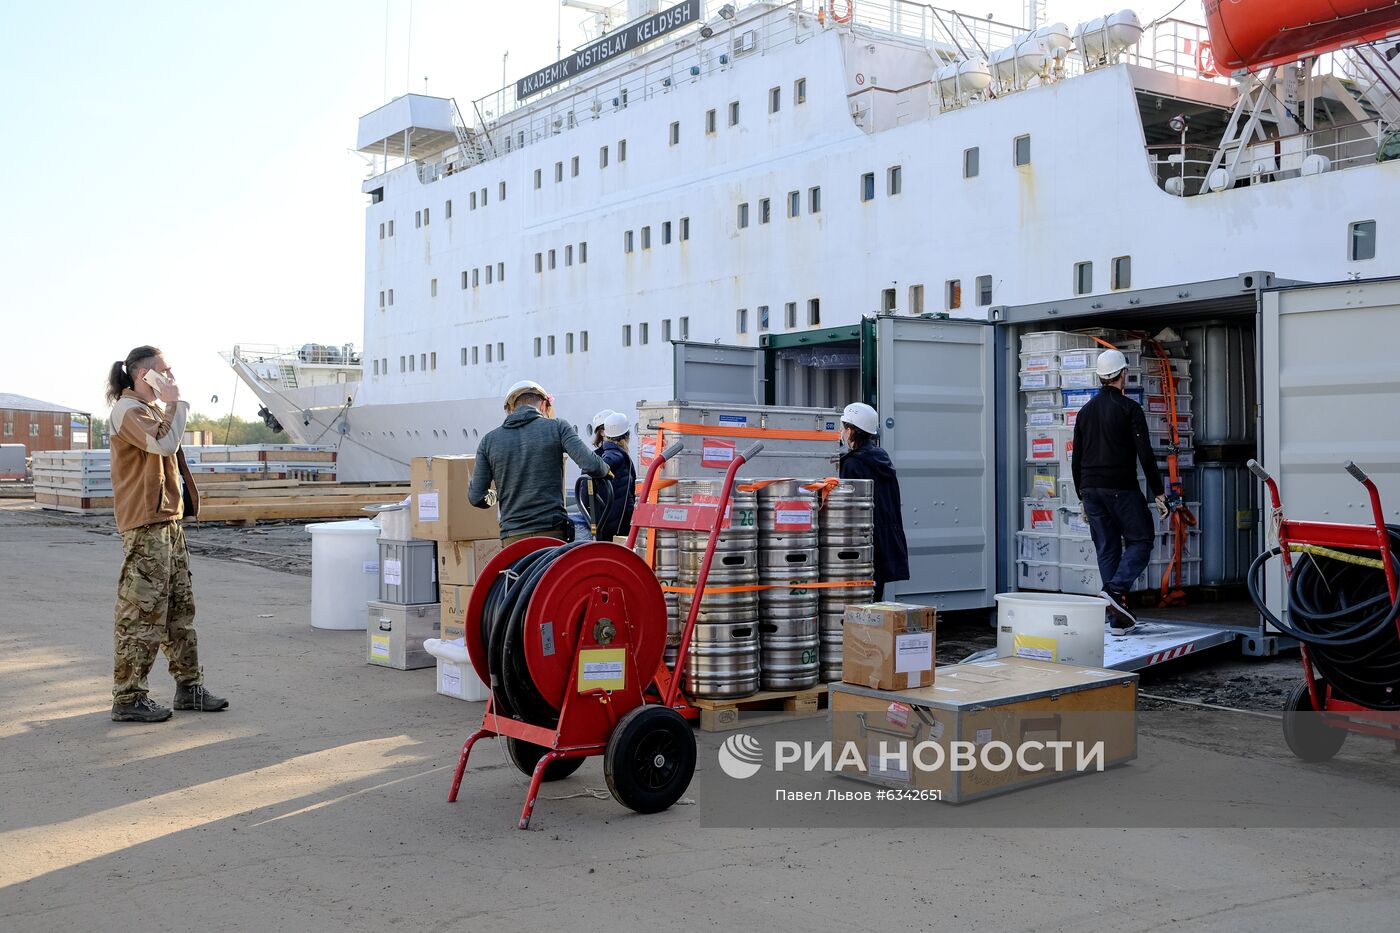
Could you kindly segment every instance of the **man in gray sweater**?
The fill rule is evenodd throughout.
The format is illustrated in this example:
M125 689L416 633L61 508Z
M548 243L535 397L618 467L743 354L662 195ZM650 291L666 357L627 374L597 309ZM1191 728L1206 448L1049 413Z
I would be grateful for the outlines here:
M494 480L503 546L528 537L542 535L565 541L573 540L573 526L563 505L563 457L566 453L584 473L600 480L610 474L606 463L589 449L568 423L552 418L552 398L538 383L526 380L511 386L505 401L506 416L502 426L487 433L480 442L467 498L477 508L489 508L488 491Z

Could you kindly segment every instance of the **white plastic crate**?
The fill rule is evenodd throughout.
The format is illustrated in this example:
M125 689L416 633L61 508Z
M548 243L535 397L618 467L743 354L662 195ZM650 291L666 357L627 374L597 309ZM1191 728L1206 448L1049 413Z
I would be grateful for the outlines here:
M1099 385L1098 377L1092 369L1082 371L1064 371L1059 374L1059 385L1066 389L1097 389Z
M1178 468L1183 469L1192 468L1195 466L1194 455L1194 450L1189 447L1180 451L1177 456L1177 462ZM1158 451L1158 457L1157 464L1165 479L1168 468L1167 458L1168 454L1164 451Z
M1148 565L1143 575L1138 582L1138 589L1147 590L1160 589L1163 574L1169 565L1167 561L1152 560ZM1202 563L1200 559L1182 559L1180 582L1179 585L1174 577L1171 585L1190 586L1200 586Z
M1174 554L1176 537L1174 533L1156 535L1151 559L1155 561L1163 561L1170 560ZM1196 560L1201 558L1201 536L1199 528L1189 528L1184 538L1182 555L1184 560Z
M1046 428L1026 428L1026 458L1029 463L1057 463L1068 470L1072 452L1073 430L1062 426Z
M1189 376L1189 370L1190 362L1189 358L1179 357L1169 357L1165 360L1151 353L1145 353L1142 359L1142 368L1145 375L1159 375L1164 374L1168 365L1176 376Z
M1171 430L1172 418L1170 414L1163 414L1155 413L1146 413L1146 419L1149 431L1155 434L1165 434ZM1185 412L1178 411L1176 419L1178 430L1183 433L1193 434L1193 416L1189 411Z
M1057 592L1061 590L1060 568L1059 564L1017 561L1017 579L1018 589Z
M1087 520L1083 516L1082 507L1061 506L1056 513L1056 532L1062 538L1089 538L1090 530Z
M1167 379L1163 375L1144 374L1142 378L1142 386L1148 395L1166 395ZM1177 395L1191 395L1191 377L1183 375L1175 378L1175 391Z
M1084 335L1058 331L1048 331L1024 334L1021 340L1021 353L1056 351L1078 348L1090 348L1097 345L1094 338Z
M1061 592L1083 595L1097 595L1103 588L1099 571L1097 565L1079 565L1061 564L1059 579Z
M1091 371L1095 369L1098 357L1107 349L1096 345L1092 348L1063 351L1058 354L1059 366L1061 370L1086 371Z
M1165 455L1173 443L1171 433L1167 431L1156 431L1149 429L1149 438L1151 445L1160 457ZM1178 446L1184 449L1192 447L1193 432L1179 427L1178 432Z
M1082 502L1077 494L1072 476L1065 476L1058 479L1058 484L1057 488L1058 496L1065 505L1078 507Z
M1019 374L1021 390L1051 389L1060 387L1060 373L1052 371L1042 371L1040 372L1023 372Z
M1155 509L1150 509L1151 515L1154 525L1154 534L1159 535L1163 535L1172 530L1170 513L1166 518L1159 517ZM1199 519L1201 506L1200 502L1186 502L1185 504L1190 513Z
M1025 488L1028 492L1030 498L1039 499L1053 499L1058 498L1058 491L1057 487L1060 471L1057 463L1043 463L1025 466Z
M1077 421L1079 409L1062 409L1063 423L1067 428L1073 428Z
M1059 500L1026 498L1023 502L1023 518L1021 526L1021 530L1038 533L1057 534L1057 516L1060 506Z
M1097 552L1091 539L1083 537L1066 537L1060 539L1059 556L1061 563L1069 565L1088 566L1097 566Z
M1051 409L1031 409L1026 412L1026 422L1028 427L1059 427L1065 424L1063 411Z
M1018 546L1018 560L1042 563L1059 563L1060 540L1055 534L1044 534L1028 532L1019 532L1017 536Z
M1167 396L1147 394L1143 403L1144 410L1151 414L1170 414L1169 400ZM1177 395L1176 400L1176 409L1178 413L1188 413L1192 411L1192 398L1188 395Z
M1061 391L1057 388L1052 389L1028 391L1024 393L1025 399L1025 406L1028 410L1043 409L1060 409L1062 405L1062 398Z
M1042 372L1055 371L1059 369L1057 354L1046 352L1024 352L1020 353L1020 371L1024 373L1033 372Z

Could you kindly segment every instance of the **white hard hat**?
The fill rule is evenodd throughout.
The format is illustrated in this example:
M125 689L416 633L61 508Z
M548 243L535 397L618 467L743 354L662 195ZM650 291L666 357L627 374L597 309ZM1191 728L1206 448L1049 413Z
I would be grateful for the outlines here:
M610 415L614 414L614 410L605 408L596 413L590 420L588 427L589 433L593 432L604 425L606 418Z
M609 439L622 437L630 432L630 421L626 414L619 412L612 412L603 420L604 436Z
M1107 349L1099 354L1096 366L1096 372L1099 377L1107 379L1115 376L1127 367L1126 357L1122 352L1116 349Z
M519 395L527 393L536 394L548 400L549 396L547 391L539 384L532 380L521 380L510 387L505 398L505 407L509 410L513 405Z
M877 411L869 405L857 402L847 405L842 412L841 421L869 434L874 435L878 433L879 419Z

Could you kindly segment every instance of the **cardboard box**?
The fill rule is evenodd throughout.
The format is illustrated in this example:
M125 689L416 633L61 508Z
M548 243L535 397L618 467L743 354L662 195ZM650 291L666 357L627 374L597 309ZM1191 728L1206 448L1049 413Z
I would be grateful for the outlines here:
M474 456L451 456L415 457L411 462L410 474L411 504L411 525L413 537L441 541L462 541L500 537L496 509L476 509L467 502L467 493L475 463Z
M1079 750L1102 742L1102 763L1105 768L1136 758L1136 674L1016 658L1002 658L940 668L937 686L901 691L879 691L847 684L831 684L830 703L834 760L841 764L841 751L853 742L860 766L848 759L837 771L882 786L940 790L944 801L963 802L1097 770L1097 764L1079 769ZM978 752L970 769L958 770L950 765L955 741L977 750L994 742L1005 742L1014 753L1008 767L988 768ZM917 743L933 743L944 747L942 768L920 767L939 761L930 747L915 755ZM1051 742L1070 742L1059 761ZM999 747L989 757L999 764L1003 757ZM908 755L893 754L904 744L911 750Z
M843 624L843 678L845 682L873 689L895 690L928 686L934 682L934 658L936 611L935 607L889 602L861 605L846 605Z
M474 585L480 572L501 549L499 537L482 540L437 542L437 578L440 583L463 586Z
M451 641L464 636L467 606L470 599L473 587L447 584L439 586L439 593L441 609L440 616L440 626L441 638L446 641Z

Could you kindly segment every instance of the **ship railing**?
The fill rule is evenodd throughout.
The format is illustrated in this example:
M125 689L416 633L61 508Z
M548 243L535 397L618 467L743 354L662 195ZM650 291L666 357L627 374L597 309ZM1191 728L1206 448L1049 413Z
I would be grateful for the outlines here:
M1322 128L1271 138L1248 145L1241 161L1242 169L1233 187L1277 182L1313 174L1329 173L1375 162L1384 122L1378 119L1328 125ZM1188 142L1147 145L1148 162L1158 186L1169 193L1185 197L1211 193L1210 170L1219 146ZM1322 156L1325 161L1306 164L1309 156Z

